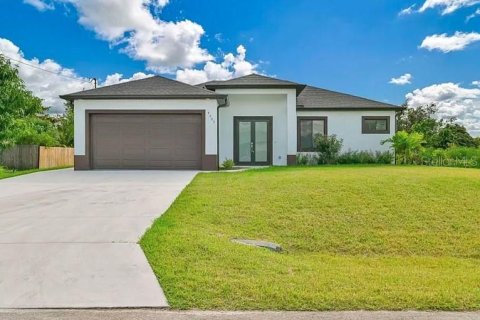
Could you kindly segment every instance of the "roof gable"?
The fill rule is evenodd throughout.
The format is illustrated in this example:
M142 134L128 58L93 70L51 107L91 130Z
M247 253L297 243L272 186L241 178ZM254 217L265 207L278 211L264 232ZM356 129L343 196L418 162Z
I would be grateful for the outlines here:
M265 76L257 74L251 74L244 76L240 77L222 81L211 81L196 85L200 87L213 90L218 89L230 89L251 88L255 89L270 88L293 88L297 90L297 96L305 86L305 85L289 81Z
M221 81L210 81L206 83L198 85L200 86L204 85L208 86L227 85L231 86L238 85L281 85L294 86L300 84L293 82L265 76L257 74L250 74L248 75L239 77L227 80Z
M60 96L62 98L67 100L84 99L88 99L143 98L213 98L211 99L226 97L206 89L184 83L174 80L159 76L130 81L113 85L101 87L95 89L87 90Z

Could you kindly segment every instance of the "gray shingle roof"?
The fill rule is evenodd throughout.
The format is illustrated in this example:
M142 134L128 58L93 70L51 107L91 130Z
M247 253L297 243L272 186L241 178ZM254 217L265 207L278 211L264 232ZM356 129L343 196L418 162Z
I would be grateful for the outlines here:
M245 76L223 81L212 81L196 85L199 87L210 89L235 88L295 88L298 95L305 85L289 81L265 76L257 74L251 74Z
M403 107L386 103L384 103L368 99L351 95L310 86L306 86L304 90L297 96L297 109L310 109L314 108L323 109L403 109Z
M67 100L84 99L131 99L135 98L144 99L152 98L165 99L182 98L186 99L197 98L209 98L216 99L225 98L225 95L221 95L209 90L187 84L163 77L157 76L127 82L74 93L60 96L62 98Z
M307 86L293 82L264 76L255 74L245 76L225 81L212 81L194 86L163 77L157 76L127 82L74 93L60 96L62 98L67 100L84 99L194 99L203 99L207 98L216 99L226 99L227 95L219 94L212 90L224 88L295 88L297 91L297 108L306 110L311 109L402 109L402 107L355 96L310 86Z

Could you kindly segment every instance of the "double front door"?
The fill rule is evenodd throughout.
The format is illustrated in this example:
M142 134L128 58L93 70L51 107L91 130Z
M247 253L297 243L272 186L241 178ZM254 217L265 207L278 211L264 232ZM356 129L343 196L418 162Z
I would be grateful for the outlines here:
M259 165L272 165L272 117L234 117L234 160L237 165L248 165L252 166Z

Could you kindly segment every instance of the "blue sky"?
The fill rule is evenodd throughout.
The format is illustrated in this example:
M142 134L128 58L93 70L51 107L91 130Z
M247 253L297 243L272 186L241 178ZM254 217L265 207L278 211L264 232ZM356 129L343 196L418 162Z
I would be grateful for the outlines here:
M0 37L4 42L0 49L5 55L69 76L74 79L51 77L51 90L39 88L34 78L44 71L24 71L30 67L19 65L23 77L28 85L51 105L58 104L54 96L49 97L47 91L65 93L85 85L86 78L95 77L108 84L127 79L138 72L145 74L159 74L189 82L218 77L228 78L250 72L259 72L281 78L397 104L405 103L407 93L413 106L432 100L441 105L442 116L458 116L474 134L480 133L480 87L476 81L480 81L480 5L477 0L413 0L403 1L381 0L360 1L350 0L327 1L301 0L224 1L162 0L124 0L125 4L108 7L105 3L122 3L122 0L107 1L93 0L10 0L0 2ZM151 27L160 29L161 37L156 37L144 31ZM204 68L206 60L212 62L208 73ZM246 54L236 50L241 44L246 50ZM112 77L107 81L107 76L119 73L124 77ZM399 13L412 5L416 5L404 14ZM151 39L155 44L141 48ZM397 78L397 84L390 83L391 78ZM177 32L189 39L175 36ZM225 61L227 53L233 54ZM182 25L186 20L192 23ZM129 47L128 41L135 43Z

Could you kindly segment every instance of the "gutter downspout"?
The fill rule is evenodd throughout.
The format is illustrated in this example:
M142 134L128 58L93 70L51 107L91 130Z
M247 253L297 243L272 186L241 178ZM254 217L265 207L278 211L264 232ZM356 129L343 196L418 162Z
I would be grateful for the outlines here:
M217 108L217 171L220 171L220 157L219 159L220 153L219 154L220 149L219 146L220 144L219 137L219 133L220 115L220 108L228 107L229 105L228 97L226 97L225 100L225 102L218 105Z

